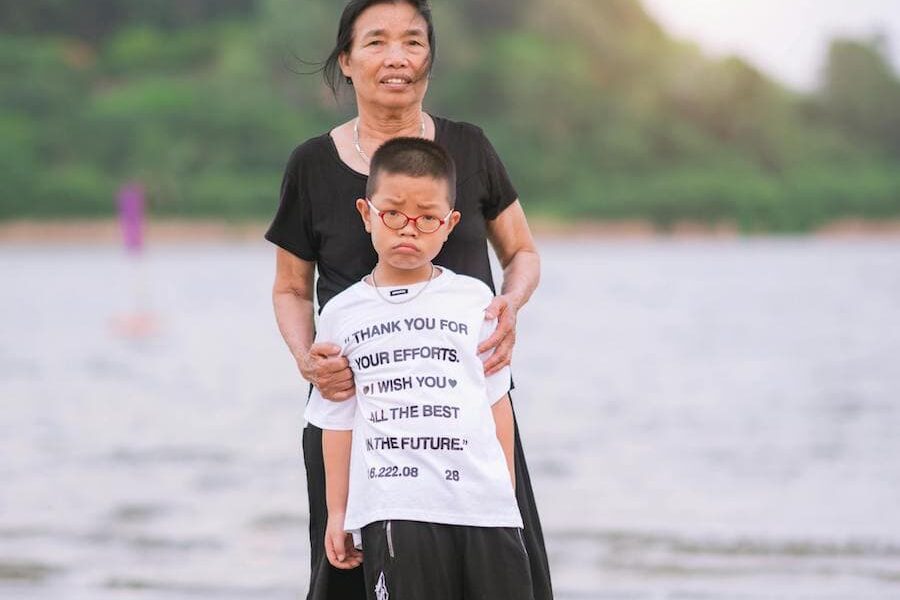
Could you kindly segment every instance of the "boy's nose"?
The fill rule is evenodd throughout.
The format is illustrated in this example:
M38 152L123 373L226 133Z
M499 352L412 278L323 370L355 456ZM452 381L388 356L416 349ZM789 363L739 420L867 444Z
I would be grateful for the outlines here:
M407 222L399 231L400 234L414 237L418 235L419 232L413 220L409 219Z

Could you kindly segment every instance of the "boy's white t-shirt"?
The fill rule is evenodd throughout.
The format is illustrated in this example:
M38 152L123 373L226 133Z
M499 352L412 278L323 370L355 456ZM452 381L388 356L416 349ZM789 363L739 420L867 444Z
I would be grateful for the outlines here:
M349 489L345 530L356 530L374 521L399 519L472 526L523 527L502 448L497 440L491 405L502 398L510 388L509 368L486 378L476 346L496 328L496 320L486 321L483 312L494 297L484 282L441 268L442 273L429 283L378 288L361 281L331 299L320 315L316 340L339 344L354 373L357 396L342 402L326 401L314 388L305 412L306 420L322 429L353 430ZM410 297L420 294L407 303L391 303Z

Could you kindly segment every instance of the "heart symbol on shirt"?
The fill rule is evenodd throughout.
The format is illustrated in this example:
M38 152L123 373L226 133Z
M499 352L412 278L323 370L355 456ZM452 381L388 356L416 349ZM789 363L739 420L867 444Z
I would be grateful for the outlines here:
M454 379L448 379L448 382L452 388L455 388L457 384L457 381Z
M367 395L371 393L372 387L372 386L368 384L363 387L363 393Z

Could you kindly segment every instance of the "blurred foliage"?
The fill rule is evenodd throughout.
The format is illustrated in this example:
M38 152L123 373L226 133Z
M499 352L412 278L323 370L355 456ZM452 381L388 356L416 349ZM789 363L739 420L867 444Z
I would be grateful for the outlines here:
M900 81L885 58L885 40L834 40L828 52L820 88L811 94L786 89L740 58L711 60L691 44L670 39L635 0L435 0L434 10L439 44L427 107L433 113L476 123L485 129L506 163L529 211L567 218L648 219L665 228L680 220L736 222L744 231L804 231L838 217L900 217ZM116 188L129 179L144 181L155 215L269 217L274 211L283 163L298 141L324 132L354 112L350 93L333 98L315 72L330 50L342 4L333 0L83 0L77 3L60 0L0 1L0 218L111 215Z
M75 2L69 0L0 0L0 32L18 34L56 34L97 41L128 26L143 25L169 30L205 24L211 20L227 15L250 15L257 4L256 0L81 0Z
M868 44L850 40L836 40L830 49L821 100L825 113L849 135L863 143L873 140L895 155L900 155L900 82L885 58L886 42L883 38L877 37Z

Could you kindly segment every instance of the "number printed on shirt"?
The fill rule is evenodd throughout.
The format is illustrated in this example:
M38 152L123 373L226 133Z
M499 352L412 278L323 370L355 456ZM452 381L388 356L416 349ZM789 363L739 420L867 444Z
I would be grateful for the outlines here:
M418 477L419 467L402 466L387 466L385 467L373 467L369 469L368 474L370 479L377 478L402 477L411 477L413 478Z
M445 470L445 480L452 481L459 481L460 479L459 470L451 470L447 469L449 470Z

